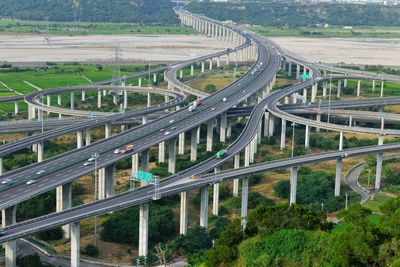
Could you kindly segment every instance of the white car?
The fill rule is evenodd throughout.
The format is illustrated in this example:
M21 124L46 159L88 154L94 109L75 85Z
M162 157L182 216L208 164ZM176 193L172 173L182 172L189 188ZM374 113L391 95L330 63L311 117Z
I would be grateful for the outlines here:
M42 170L44 169L37 171L36 174L39 175L45 172L47 170Z
M89 166L93 164L93 161L88 161L83 164L85 166Z
M120 149L115 149L114 152L114 154L119 154L120 153Z
M1 183L1 184L10 185L14 183L15 182L11 179L7 178L8 179L4 179Z
M225 102L228 100L225 98L221 99Z
M88 162L96 161L94 160L97 158L94 157L90 157L88 160Z
M166 131L164 135L169 135L171 133L168 131Z
M169 121L169 123L173 123L175 121L173 119Z
M37 181L33 179L30 180L25 183L28 185L36 183Z
M215 108L214 107L210 110L215 111Z

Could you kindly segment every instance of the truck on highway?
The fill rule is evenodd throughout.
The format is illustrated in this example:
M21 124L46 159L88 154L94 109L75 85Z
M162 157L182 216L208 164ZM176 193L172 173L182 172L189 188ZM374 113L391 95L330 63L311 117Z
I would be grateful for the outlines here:
M216 155L216 158L219 159L220 159L226 154L227 150L225 149L218 151Z
M133 145L126 145L120 152L121 154L125 154L133 151Z

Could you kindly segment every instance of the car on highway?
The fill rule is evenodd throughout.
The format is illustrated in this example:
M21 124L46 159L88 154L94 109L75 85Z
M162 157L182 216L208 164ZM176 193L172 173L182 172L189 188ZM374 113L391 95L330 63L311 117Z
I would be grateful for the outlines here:
M45 172L47 170L40 169L42 170L37 171L36 174L39 175Z
M96 161L94 160L97 158L94 157L90 157L88 160L88 162Z
M215 111L216 108L214 107L210 110Z
M83 164L85 166L91 166L93 163L93 161L88 161Z
M228 100L224 97L222 100L225 102Z
M191 174L190 179L198 179L198 177L194 175L192 175Z
M125 154L133 151L134 146L130 144L131 145L126 145L120 152L121 154Z
M115 149L114 152L114 154L118 154L122 151L119 149Z
M341 157L344 158L348 157L348 153L344 153L346 154L342 154Z
M1 183L1 184L6 185L10 185L14 183L15 182L11 179L8 178L4 179Z
M176 128L176 126L172 127L171 126L171 130L175 130Z
M171 133L168 131L166 131L164 135L169 135Z
M169 123L173 123L175 120L174 121L173 119L169 121Z
M227 150L225 149L221 149L223 150L218 151L216 155L216 158L219 159L220 159L226 154Z
M37 182L37 180L33 179L30 180L25 183L28 185L29 185L33 184Z
M161 132L161 133L165 131L165 129L160 129L159 132Z

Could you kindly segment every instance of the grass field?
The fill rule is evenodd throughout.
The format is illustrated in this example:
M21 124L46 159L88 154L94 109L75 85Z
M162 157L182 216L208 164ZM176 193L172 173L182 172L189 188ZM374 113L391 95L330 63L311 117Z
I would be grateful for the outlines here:
M49 28L50 34L75 34L79 35L92 34L194 34L197 33L188 27L174 26L146 26L129 23L109 23L79 22L77 27L74 27L74 22L49 22ZM0 32L4 33L39 34L45 34L47 29L45 21L34 21L0 20Z
M356 26L351 28L336 27L324 28L308 28L288 29L286 30L281 28L273 27L246 27L250 30L266 36L297 36L301 37L324 38L330 38L334 37L339 38L400 38L400 27L360 27Z
M335 225L334 229L331 231L335 233L342 232L350 225L343 221L339 221L341 222L336 226ZM371 222L376 225L379 225L379 221L380 215L370 214L372 215L367 216L367 219Z

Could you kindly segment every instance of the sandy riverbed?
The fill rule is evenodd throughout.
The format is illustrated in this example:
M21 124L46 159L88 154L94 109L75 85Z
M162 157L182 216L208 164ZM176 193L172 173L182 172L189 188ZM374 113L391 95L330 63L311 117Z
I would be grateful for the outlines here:
M283 47L311 61L315 62L315 61L327 63L340 63L362 65L371 65L400 66L400 39L396 39L352 38L323 38L319 39L315 38L281 37L274 37L273 40Z
M0 61L19 62L44 62L51 61L55 62L74 61L112 61L114 56L114 49L117 44L121 47L120 59L124 61L141 61L149 59L159 61L181 61L215 52L230 47L229 44L201 35L100 35L78 36L52 36L48 46L42 36L34 35L0 35ZM362 64L375 65L400 66L400 39L349 39L335 38L325 39L289 37L273 37L274 41L291 51L309 60L330 63Z

